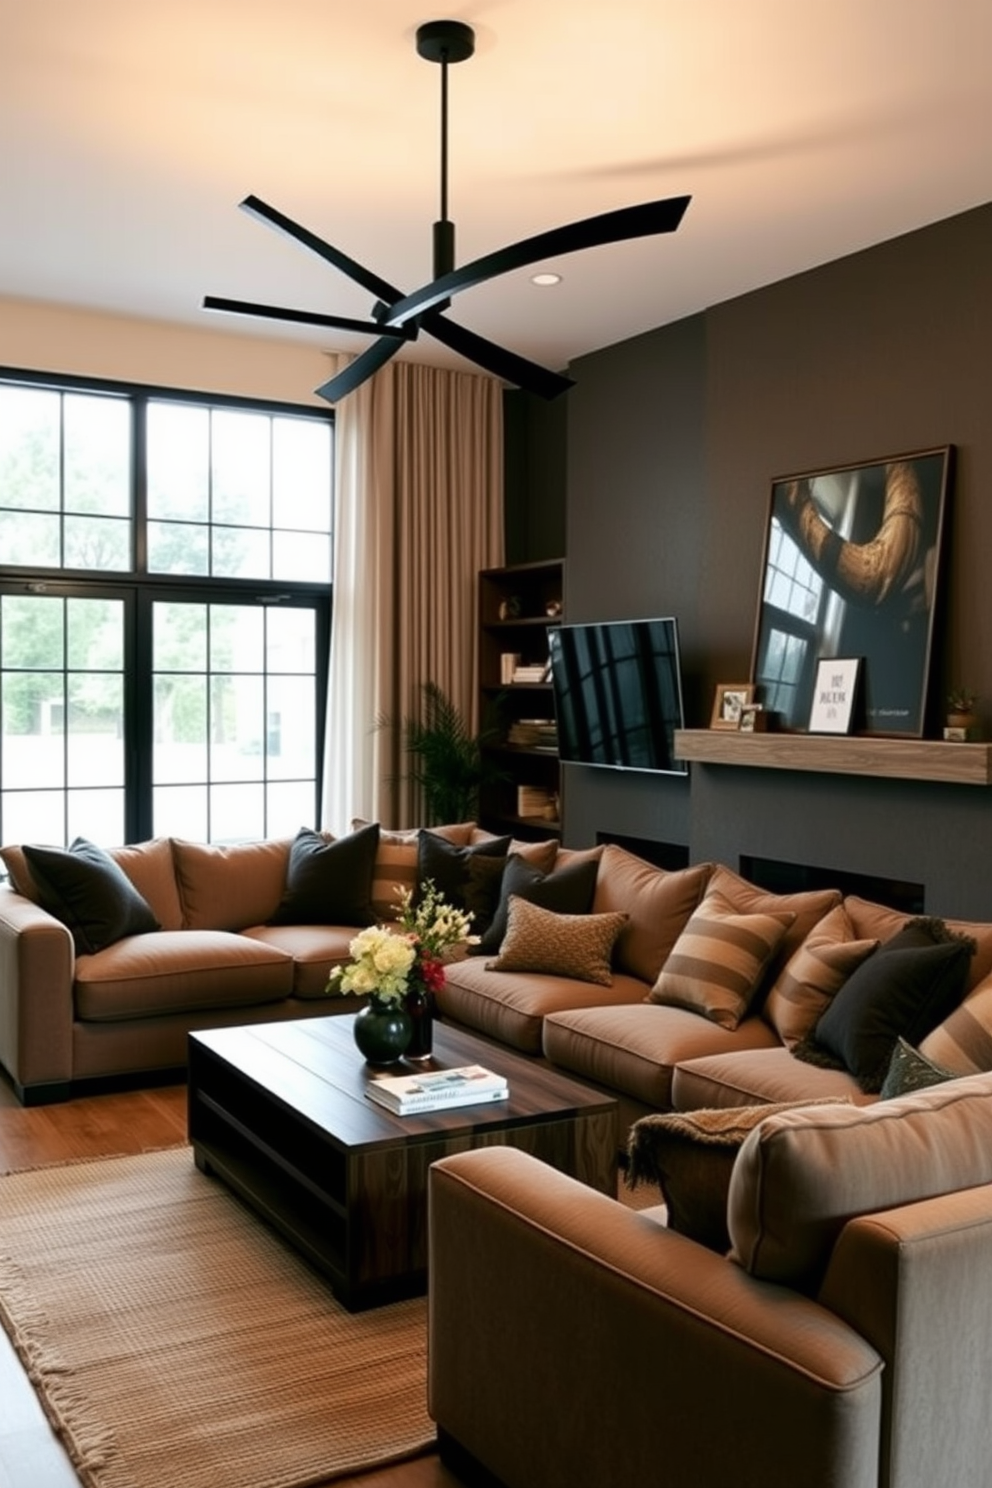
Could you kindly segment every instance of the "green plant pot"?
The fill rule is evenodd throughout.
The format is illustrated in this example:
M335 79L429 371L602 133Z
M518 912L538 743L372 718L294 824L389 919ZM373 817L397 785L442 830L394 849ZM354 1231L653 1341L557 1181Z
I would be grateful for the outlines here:
M355 1044L367 1062L374 1065L388 1065L400 1061L407 1049L412 1035L412 1023L409 1015L402 1006L394 1001L377 1002L372 1000L356 1015L354 1027Z

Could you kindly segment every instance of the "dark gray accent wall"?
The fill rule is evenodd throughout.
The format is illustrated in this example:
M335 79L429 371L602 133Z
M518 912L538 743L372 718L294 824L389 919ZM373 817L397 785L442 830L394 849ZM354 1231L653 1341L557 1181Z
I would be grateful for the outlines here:
M989 729L992 695L992 375L992 205L987 205L583 358L570 369L578 384L568 396L567 460L566 611L570 621L675 613L681 627L688 723L705 727L716 683L749 677L770 484L775 476L951 443L957 447L945 585L939 600L947 624L932 663L937 689L961 682L983 693ZM566 841L579 845L611 831L685 843L693 859L716 857L734 865L742 852L920 880L933 911L992 916L992 790L696 766L689 781L568 767L564 786Z

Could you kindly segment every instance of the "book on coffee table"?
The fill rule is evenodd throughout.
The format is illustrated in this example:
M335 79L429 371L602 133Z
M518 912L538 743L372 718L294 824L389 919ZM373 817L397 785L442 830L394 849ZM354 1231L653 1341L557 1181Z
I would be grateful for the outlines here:
M452 1069L400 1076L388 1076L371 1081L365 1089L366 1096L396 1114L403 1115L508 1099L508 1085L505 1078L478 1065L469 1065Z

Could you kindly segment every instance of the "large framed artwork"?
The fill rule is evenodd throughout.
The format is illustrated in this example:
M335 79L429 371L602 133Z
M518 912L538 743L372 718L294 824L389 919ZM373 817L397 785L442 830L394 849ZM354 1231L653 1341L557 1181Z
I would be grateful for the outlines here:
M953 448L945 446L859 464L779 477L772 482L751 674L765 708L778 714L782 728L805 731L810 720L818 663L827 658L860 658L861 728L868 734L923 737Z

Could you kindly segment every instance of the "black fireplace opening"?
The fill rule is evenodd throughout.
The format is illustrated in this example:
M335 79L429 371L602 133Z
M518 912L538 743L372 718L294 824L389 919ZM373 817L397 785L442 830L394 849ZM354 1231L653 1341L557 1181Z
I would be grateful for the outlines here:
M923 914L925 910L925 886L919 883L883 876L854 873L849 871L795 863L741 853L739 860L739 871L742 877L759 887L775 893L787 893L834 888L846 895L854 895L908 914Z

